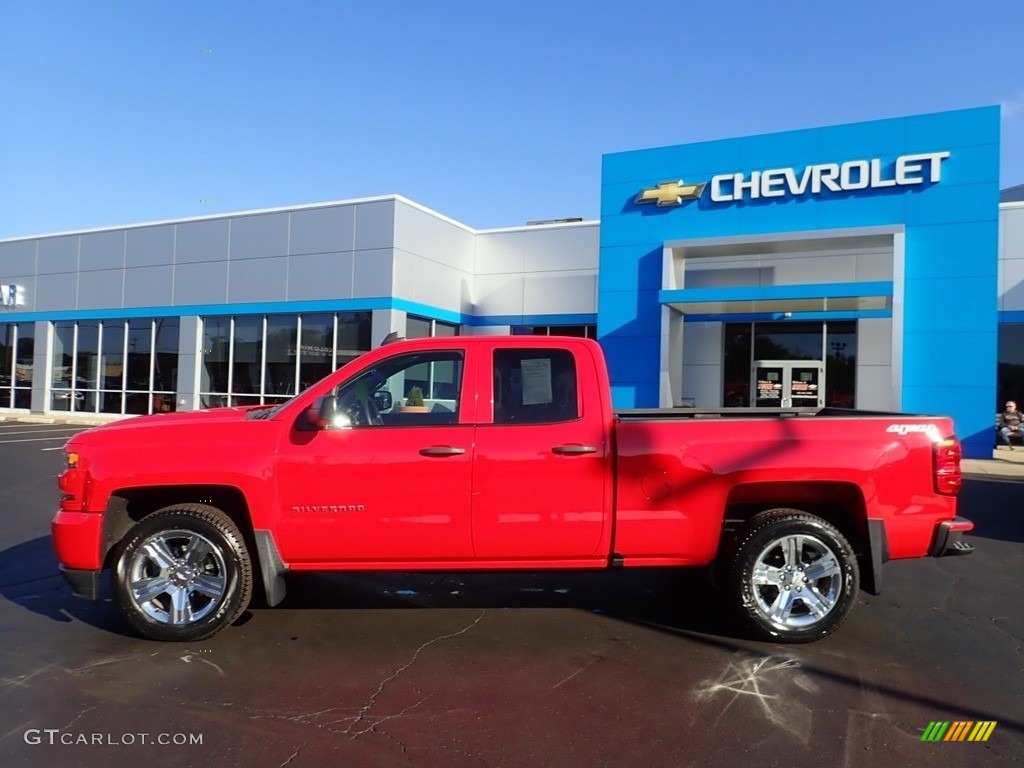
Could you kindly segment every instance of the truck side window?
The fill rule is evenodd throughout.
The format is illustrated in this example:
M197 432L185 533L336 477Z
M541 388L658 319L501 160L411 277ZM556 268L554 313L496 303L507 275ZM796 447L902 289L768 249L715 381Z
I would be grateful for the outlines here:
M452 425L457 423L463 367L462 353L454 351L432 351L402 355L385 360L342 385L337 394L338 409L349 416L354 427L423 426Z
M538 349L499 349L494 351L493 378L494 424L530 424L562 422L579 418L577 375L574 357L568 350L561 349L542 348Z

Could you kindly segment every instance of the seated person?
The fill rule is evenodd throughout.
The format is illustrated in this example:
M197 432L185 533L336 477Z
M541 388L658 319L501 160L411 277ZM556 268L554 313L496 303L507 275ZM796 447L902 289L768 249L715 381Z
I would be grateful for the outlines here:
M1018 412L1015 401L1007 401L1004 411L997 415L997 421L996 425L999 444L1007 446L1010 450L1014 450L1011 440L1012 437L1017 436L1024 439L1024 431L1022 431L1022 415Z

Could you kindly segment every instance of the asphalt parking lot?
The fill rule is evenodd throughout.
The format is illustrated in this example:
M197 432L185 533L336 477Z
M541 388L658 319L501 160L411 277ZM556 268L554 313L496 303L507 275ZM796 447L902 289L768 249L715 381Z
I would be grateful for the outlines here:
M4 490L0 550L0 765L293 766L642 766L646 768L694 766L1010 766L1024 763L1024 477L992 470L968 477L960 512L976 521L973 556L889 563L881 597L862 595L849 620L834 636L808 646L780 646L746 640L725 621L702 577L674 572L446 575L309 575L291 579L287 601L275 609L251 609L236 625L205 642L187 646L146 641L128 635L108 600L92 603L76 599L58 574L49 539L63 441L82 426L0 422L0 475ZM922 733L935 721L996 722L986 742L922 742Z

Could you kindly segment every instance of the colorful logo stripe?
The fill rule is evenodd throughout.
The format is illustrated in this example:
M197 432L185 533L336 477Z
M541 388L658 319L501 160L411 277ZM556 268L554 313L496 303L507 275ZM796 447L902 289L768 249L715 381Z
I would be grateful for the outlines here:
M959 742L966 741L981 742L988 741L998 721L931 721L920 738L922 742L954 741Z
M987 741L995 728L997 721L979 721L968 738L968 741Z

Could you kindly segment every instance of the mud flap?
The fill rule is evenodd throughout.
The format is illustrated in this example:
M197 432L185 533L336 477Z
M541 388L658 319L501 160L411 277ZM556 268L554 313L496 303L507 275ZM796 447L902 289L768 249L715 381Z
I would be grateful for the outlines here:
M867 522L869 551L861 556L861 589L873 595L880 595L882 586L882 565L890 559L884 520L868 518Z
M283 576L289 569L282 559L279 553L271 531L267 530L253 530L259 558L259 565L268 606L272 607L278 604L284 599L286 592L286 586Z

